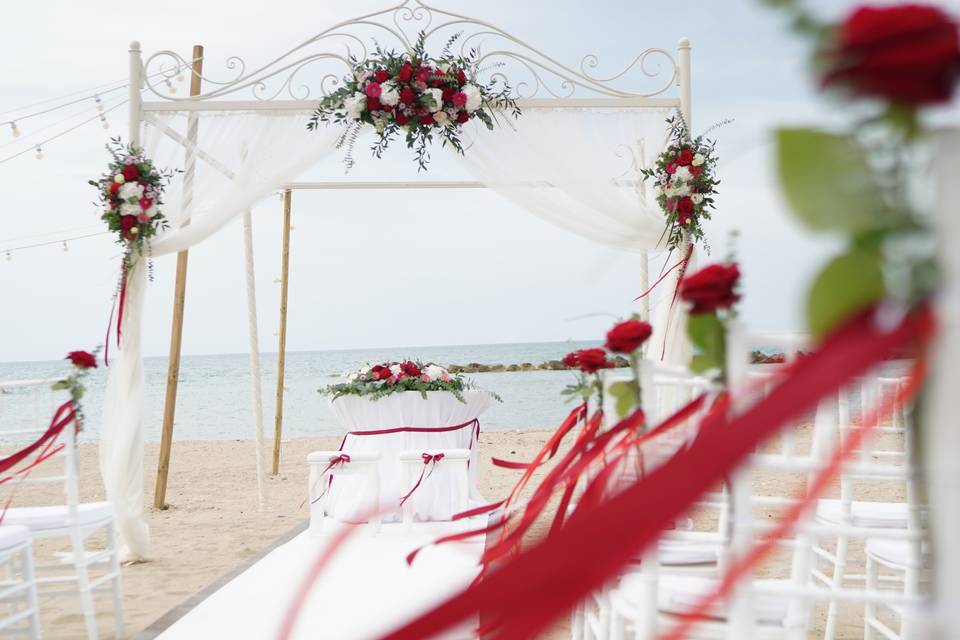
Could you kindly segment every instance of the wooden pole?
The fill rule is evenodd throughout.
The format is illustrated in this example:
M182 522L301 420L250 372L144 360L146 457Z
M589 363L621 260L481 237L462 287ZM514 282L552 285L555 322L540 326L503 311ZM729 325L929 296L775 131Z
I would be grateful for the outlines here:
M174 300L164 411L154 502L155 509L166 509L167 505L165 500L170 460L180 364L188 256L188 252L185 250L178 253L175 285ZM183 210L186 217L184 225L189 224L189 214L192 203L196 156L194 147L187 147L183 186ZM203 45L196 45L193 47L190 95L195 97L201 93L203 58ZM196 114L191 114L188 124L187 140L194 146L197 138L198 121Z
M278 353L277 378L275 409L275 428L272 467L272 474L277 475L279 471L282 429L284 389L288 290L289 262L289 255L292 191L288 189L283 192L283 206L284 210L282 246L281 289L279 338Z

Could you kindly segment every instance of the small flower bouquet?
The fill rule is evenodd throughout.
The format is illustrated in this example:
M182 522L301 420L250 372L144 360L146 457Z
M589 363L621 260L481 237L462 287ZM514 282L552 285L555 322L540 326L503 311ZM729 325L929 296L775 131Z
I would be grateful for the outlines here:
M417 391L426 399L428 391L444 391L452 393L461 402L465 401L462 395L463 391L475 388L469 381L462 376L450 373L447 369L435 364L409 360L402 362L386 362L364 367L347 375L347 382L328 386L320 389L320 393L332 396L333 400L346 395L364 396L374 401L397 392Z
M157 232L168 227L167 221L160 209L164 189L172 177L172 172L161 172L143 154L142 150L134 146L124 146L118 137L106 145L113 158L106 171L99 180L89 180L89 184L97 188L103 209L101 217L111 231L117 233L117 242L126 248L125 259L128 267L134 251L139 255L143 255L143 248Z
M352 147L363 125L373 126L379 135L371 150L377 159L396 136L403 132L408 148L414 149L419 168L424 171L429 161L429 147L435 135L463 154L460 136L462 125L479 118L489 130L494 128L495 112L510 111L515 118L521 114L509 86L491 82L483 85L477 78L476 53L472 50L467 58L452 55L450 51L459 34L449 39L439 59L426 56L424 44L425 35L422 31L412 51L403 54L382 50L378 45L371 56L362 61L350 58L354 67L353 74L345 78L342 87L324 98L308 123L308 130L314 130L322 123L346 124L347 128L337 146L348 146L345 162L348 170L352 165Z
M714 203L715 188L720 182L713 177L718 159L715 154L715 142L707 140L701 135L691 140L685 124L679 116L667 120L671 130L670 143L666 149L658 158L654 168L640 170L644 180L649 179L654 182L653 190L667 221L667 228L664 232L667 248L672 250L681 246L685 235L692 241L704 239L702 221L710 219Z

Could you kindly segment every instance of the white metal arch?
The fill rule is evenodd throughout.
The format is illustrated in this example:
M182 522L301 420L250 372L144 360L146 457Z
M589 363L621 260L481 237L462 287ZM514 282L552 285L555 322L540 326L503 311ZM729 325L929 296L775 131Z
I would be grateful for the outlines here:
M409 49L422 30L428 45L440 49L456 32L461 34L454 52L464 56L473 48L490 82L506 83L509 78L521 108L556 109L617 109L677 108L689 126L692 121L690 41L681 38L675 53L657 47L638 52L624 69L608 75L599 75L600 59L594 54L583 55L576 69L493 24L432 7L419 0L405 0L400 4L333 25L266 63L251 68L237 55L226 59L226 68L233 76L225 80L211 77L195 62L166 49L143 58L139 42L132 42L129 49L129 143L140 145L143 122L157 123L152 114L175 111L189 114L186 138L168 130L164 132L185 148L184 201L192 199L192 168L198 158L217 166L217 162L196 148L198 113L214 111L303 111L313 109L321 98L337 88L341 78L348 74L357 60L365 60L370 52L367 43L376 40L384 49ZM277 474L282 421L286 326L286 299L292 190L306 189L444 189L485 188L481 182L457 180L387 181L332 180L317 182L291 182L284 186L284 230L273 469ZM179 366L179 329L171 337L171 357L168 373L168 402L165 408L155 507L163 508ZM201 82L212 89L182 98L167 94L162 88L185 68L190 69L197 88ZM252 345L256 345L255 302L252 279L248 278L248 300ZM262 435L262 414L257 401L253 402L258 452ZM249 216L244 223L248 274L252 269ZM641 291L648 288L647 258L643 254L639 276ZM634 76L653 86L646 88L623 87ZM178 281L185 281L186 259L178 262ZM182 327L182 305L175 307L173 323ZM649 318L649 301L644 297L640 314ZM252 354L251 369L259 372L258 354ZM256 373L254 396L259 397L259 377ZM262 479L258 478L259 497L263 503Z

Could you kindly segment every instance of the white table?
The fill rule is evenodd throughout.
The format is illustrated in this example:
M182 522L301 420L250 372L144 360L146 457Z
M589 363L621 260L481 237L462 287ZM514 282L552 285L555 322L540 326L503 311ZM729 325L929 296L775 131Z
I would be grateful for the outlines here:
M476 485L479 444L477 440L478 424L468 424L477 419L490 406L491 394L480 391L468 391L463 394L465 402L461 402L450 392L428 392L425 400L419 392L400 392L374 401L358 396L343 396L331 402L330 407L346 433L342 448L343 452L360 451L375 451L380 453L380 505L382 509L397 506L397 511L384 516L385 521L399 520L399 500L412 487L403 487L399 455L402 450L471 449L471 455L468 475L470 507L486 504ZM414 519L421 521L447 520L460 509L458 498L462 489L455 474L437 470L417 490L411 497ZM325 504L327 514L339 520L350 522L356 521L373 508L362 477L340 476L331 484ZM445 430L459 425L467 425L456 429ZM386 430L391 433L371 433Z

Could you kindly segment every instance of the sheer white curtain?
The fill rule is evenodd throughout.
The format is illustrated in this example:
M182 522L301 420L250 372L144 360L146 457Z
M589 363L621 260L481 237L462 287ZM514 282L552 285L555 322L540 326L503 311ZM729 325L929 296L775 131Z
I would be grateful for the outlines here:
M166 195L163 209L173 228L155 238L150 251L156 256L178 252L197 244L332 152L340 132L330 127L311 134L304 129L308 114L303 112L215 113L197 115L196 171L193 180L192 201L186 201L188 176L177 176ZM139 260L128 275L121 344L111 355L100 442L100 468L108 499L114 504L126 559L135 560L145 557L150 539L143 513L143 385L140 331L146 278L143 260ZM190 116L182 113L165 113L144 127L144 147L159 167L185 167L185 146ZM189 226L180 225L189 218Z
M668 109L527 109L517 122L504 116L496 130L469 131L464 155L450 153L475 177L502 196L536 216L583 237L617 249L640 252L654 251L662 243L666 223L656 202L640 179L638 169L653 163L667 142L668 128L665 120L675 111ZM655 332L649 356L670 364L686 364L690 354L682 305L671 303L680 270L676 270L658 287L659 301L651 314ZM672 263L683 257L675 254L668 260Z

